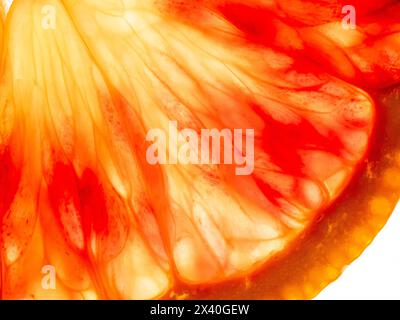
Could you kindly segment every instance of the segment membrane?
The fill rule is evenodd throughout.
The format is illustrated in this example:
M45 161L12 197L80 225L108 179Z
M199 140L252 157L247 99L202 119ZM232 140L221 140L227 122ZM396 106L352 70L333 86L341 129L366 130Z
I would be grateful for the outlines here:
M189 284L213 283L250 274L286 247L327 207L340 195L365 157L375 122L375 105L366 93L330 74L335 65L335 74L353 83L361 73L370 85L391 83L398 79L397 34L380 39L373 44L394 53L391 60L363 55L359 45L370 35L364 29L332 38L338 25L331 21L312 23L304 11L315 2L252 1L246 4L235 1L199 1L195 3L171 1L16 0L7 18L5 57L0 105L0 169L0 180L11 187L1 192L0 213L3 223L2 237L4 272L10 280L21 275L32 254L36 251L35 270L47 263L55 266L61 283L60 296L78 293L82 296L136 299L156 298L163 295L173 286L175 277ZM184 128L200 133L202 129L254 131L254 167L250 175L238 176L233 164L148 164L146 134L153 129L168 133L172 121L176 123L178 144L185 144ZM22 284L37 298L44 294L37 286L38 277L31 277ZM2 290L9 298L16 289L6 281ZM319 7L333 14L331 1L321 1ZM172 145L165 140L161 144L169 155ZM55 10L48 10L44 26L43 9L46 5ZM384 70L376 79L370 68ZM315 63L329 61L326 71ZM368 28L369 20L362 20L363 27Z

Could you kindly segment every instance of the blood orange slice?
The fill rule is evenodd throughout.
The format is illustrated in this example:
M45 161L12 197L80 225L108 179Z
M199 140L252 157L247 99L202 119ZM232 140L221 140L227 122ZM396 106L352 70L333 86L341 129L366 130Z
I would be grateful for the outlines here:
M386 177L399 175L398 117L393 106L396 97L368 89L395 85L400 77L398 25L395 16L400 7L387 2L359 4L358 29L341 29L338 1L178 1L15 0L5 19L0 116L0 173L1 263L1 293L3 298L129 299L172 298L311 298L338 275L342 267L359 254L385 222L397 200L400 187L389 178L379 179L381 172ZM48 286L43 281L47 269L54 272L56 286ZM153 162L148 158L156 145Z

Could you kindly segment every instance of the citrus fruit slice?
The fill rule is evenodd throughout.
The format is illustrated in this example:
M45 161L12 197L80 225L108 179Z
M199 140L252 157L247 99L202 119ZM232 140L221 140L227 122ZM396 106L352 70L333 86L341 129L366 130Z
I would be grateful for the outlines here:
M343 23L341 1L221 1L174 1L14 0L9 11L3 1L1 33L0 152L1 298L68 299L234 298L311 298L340 274L341 268L357 257L385 223L399 197L400 154L398 101L396 90L388 90L400 81L400 26L397 22L400 6L392 1L355 2L357 25Z

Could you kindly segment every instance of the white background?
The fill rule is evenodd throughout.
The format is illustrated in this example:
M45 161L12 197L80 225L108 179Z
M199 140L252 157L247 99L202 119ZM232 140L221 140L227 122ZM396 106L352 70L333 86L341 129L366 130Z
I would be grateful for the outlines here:
M326 289L322 291L316 299L396 299L400 299L400 203L385 226L370 245L357 260L354 261L335 282L331 283Z

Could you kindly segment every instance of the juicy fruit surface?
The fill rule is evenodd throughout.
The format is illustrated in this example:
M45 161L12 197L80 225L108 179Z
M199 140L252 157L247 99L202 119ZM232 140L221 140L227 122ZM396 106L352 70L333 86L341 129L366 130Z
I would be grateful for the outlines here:
M342 193L364 162L377 125L379 111L365 90L391 86L400 81L400 7L395 1L357 2L357 29L344 30L338 15L342 7L340 1L221 1L175 1L15 0L0 27L0 45L2 49L0 109L1 298L95 298L138 299L157 298L172 292L178 282L193 286L215 284L248 276L291 246ZM255 129L254 170L250 176L237 176L232 165L150 165L146 160L146 133L153 127L167 131L170 120L177 121L179 128ZM44 265L53 265L57 273L57 289L48 291L41 287ZM55 13L54 26L44 27L44 13Z

